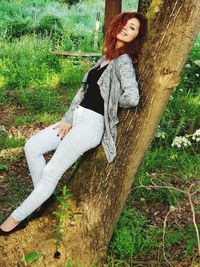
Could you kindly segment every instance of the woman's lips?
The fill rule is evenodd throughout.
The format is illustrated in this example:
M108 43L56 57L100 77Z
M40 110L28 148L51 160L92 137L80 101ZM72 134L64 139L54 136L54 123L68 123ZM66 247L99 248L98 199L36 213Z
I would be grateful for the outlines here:
M123 32L119 33L123 35L123 36L127 36L127 34Z

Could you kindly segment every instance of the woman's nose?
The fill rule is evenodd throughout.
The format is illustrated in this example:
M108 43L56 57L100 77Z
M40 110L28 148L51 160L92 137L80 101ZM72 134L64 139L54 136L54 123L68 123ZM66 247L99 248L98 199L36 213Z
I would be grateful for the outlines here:
M124 30L125 30L126 32L127 28L125 25L123 29Z

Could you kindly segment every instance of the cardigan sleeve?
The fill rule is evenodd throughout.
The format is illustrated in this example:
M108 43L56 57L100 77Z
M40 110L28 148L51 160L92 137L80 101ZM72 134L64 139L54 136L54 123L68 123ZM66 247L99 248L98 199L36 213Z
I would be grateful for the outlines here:
M75 108L76 110L77 105L79 105L84 97L84 91L82 87L81 87L76 94L69 107L67 111L64 115L61 120L63 122L71 123L72 124L73 119L73 115Z
M139 103L139 96L138 83L136 79L136 75L135 70L131 59L127 54L123 54L125 55L121 56L121 61L118 62L118 74L122 90L122 93L119 98L118 105L123 108L127 108L135 106Z

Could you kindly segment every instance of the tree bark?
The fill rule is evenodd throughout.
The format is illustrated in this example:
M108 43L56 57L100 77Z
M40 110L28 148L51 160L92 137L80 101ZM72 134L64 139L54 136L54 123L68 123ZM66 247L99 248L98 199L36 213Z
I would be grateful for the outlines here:
M109 26L111 22L111 21L115 15L120 13L122 8L122 0L106 0L105 3L105 9L104 26L104 35Z
M141 99L139 105L135 108L119 110L119 118L117 146L117 156L112 164L108 164L101 145L82 156L79 167L68 185L73 195L72 204L70 212L74 215L64 233L60 249L61 256L58 260L53 257L55 250L53 234L51 224L55 221L50 213L42 218L34 221L25 229L7 238L0 237L0 244L1 252L4 257L0 256L0 266L5 266L5 255L8 266L15 266L17 262L22 266L22 255L32 251L38 251L42 253L42 259L38 266L43 267L65 266L67 260L71 259L73 266L80 267L103 266L108 245L112 236L113 231L120 216L137 170L143 159L145 153L154 136L155 131L168 102L169 97L173 90L178 84L181 71L184 65L189 51L197 34L200 20L200 0L153 0L147 15L149 22L149 32L142 53L141 63L137 70Z

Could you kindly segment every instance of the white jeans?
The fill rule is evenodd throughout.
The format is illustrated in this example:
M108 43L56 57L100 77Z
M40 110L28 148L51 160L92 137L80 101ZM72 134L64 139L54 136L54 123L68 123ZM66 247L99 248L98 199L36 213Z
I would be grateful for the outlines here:
M53 129L59 122L56 123L40 131L29 139L27 141L24 148L27 161L34 187L34 189L31 193L17 209L15 209L11 215L18 221L24 220L28 216L46 200L49 198L54 191L60 179L66 170L85 152L97 146L101 141L104 130L104 116L92 110L79 106L74 110L72 128L64 137L62 141L57 135L59 128ZM50 161L46 164L43 154L54 149L55 151Z

